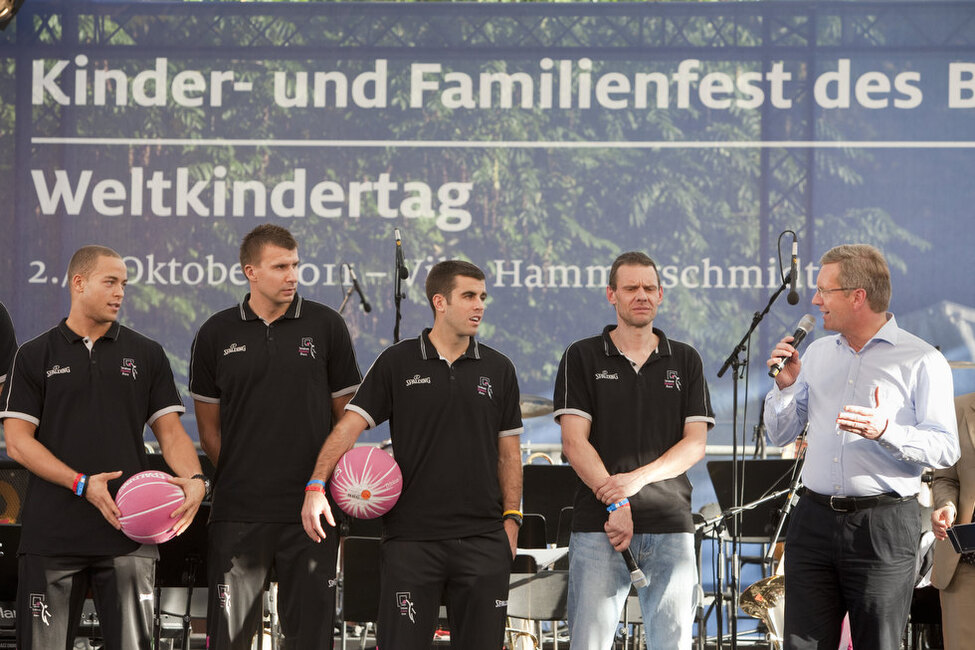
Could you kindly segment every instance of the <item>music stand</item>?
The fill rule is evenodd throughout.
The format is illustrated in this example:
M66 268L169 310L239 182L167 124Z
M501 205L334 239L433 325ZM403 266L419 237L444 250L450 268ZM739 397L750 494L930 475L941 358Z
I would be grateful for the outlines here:
M558 535L558 523L561 511L565 507L573 505L577 488L581 483L571 465L554 465L532 464L523 466L523 509L525 513L536 513L544 516L546 523L546 543L555 543Z
M211 506L210 502L203 502L200 507L193 522L184 533L158 546L159 560L156 569L155 647L159 647L159 639L161 634L162 604L162 588L186 589L185 611L182 615L183 649L190 650L190 628L193 588L207 587L207 523L209 519Z
M791 459L770 459L766 460L746 460L738 462L742 468L738 483L742 497L740 503L747 505L761 500L769 495L789 488L795 461ZM768 500L742 512L740 516L740 532L736 529L734 517L728 521L728 533L733 537L741 537L744 541L767 543L775 531L779 515L787 495L783 494L774 499ZM733 461L708 461L707 468L722 512L734 508L737 502L733 491Z

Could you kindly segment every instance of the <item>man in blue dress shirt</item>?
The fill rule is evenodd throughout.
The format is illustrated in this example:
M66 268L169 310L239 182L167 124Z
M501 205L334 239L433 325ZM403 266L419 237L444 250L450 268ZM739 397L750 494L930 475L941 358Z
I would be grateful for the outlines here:
M765 419L771 441L778 446L794 441L808 423L806 459L803 471L804 492L792 514L786 542L785 565L786 582L785 647L791 650L838 647L843 616L849 611L853 645L858 650L898 648L905 627L915 581L915 561L920 535L918 492L924 467L945 468L955 463L959 456L950 367L935 348L899 327L888 309L891 292L889 268L881 252L869 245L841 245L822 256L813 304L821 310L824 328L837 334L815 340L800 359L788 335L777 344L766 364L788 359L765 402Z

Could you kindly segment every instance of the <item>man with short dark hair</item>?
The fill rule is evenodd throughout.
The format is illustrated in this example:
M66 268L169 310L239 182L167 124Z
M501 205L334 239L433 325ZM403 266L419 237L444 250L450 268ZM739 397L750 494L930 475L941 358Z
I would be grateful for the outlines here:
M561 426L563 452L583 483L575 496L569 552L568 617L572 644L591 650L611 649L631 582L630 572L620 552L628 548L650 583L638 590L648 648L656 650L690 649L697 571L691 510L691 485L685 472L704 456L707 431L715 424L700 356L691 346L668 338L653 324L664 295L654 261L642 252L621 254L612 265L606 295L616 314L616 324L606 326L601 335L573 342L564 352L556 379L554 416Z
M251 290L240 304L215 314L202 325L191 350L190 391L194 400L202 447L216 467L209 533L209 579L208 638L210 650L249 649L260 624L264 588L273 566L279 586L279 615L286 648L305 650L332 648L334 620L337 535L331 535L327 545L315 545L306 538L300 520L304 481L313 467L315 456L361 379L347 326L336 310L298 296L298 244L288 230L265 223L244 236L240 249L240 263Z
M941 353L922 340L900 328L887 310L891 293L890 272L882 253L870 245L839 245L823 255L812 302L822 313L824 328L837 334L813 341L801 358L787 335L774 348L766 365L787 359L765 401L765 420L770 440L779 446L793 442L808 424L803 476L804 491L791 516L786 540L785 567L786 580L785 647L791 650L837 647L844 615L849 612L853 648L887 650L898 647L907 621L915 579L915 559L920 538L919 504L916 499L924 467L949 468L959 457L950 368Z
M205 482L194 446L178 419L184 411L167 357L159 344L117 323L127 280L126 266L116 251L100 246L85 246L74 254L68 268L71 303L69 315L56 327L22 345L14 359L7 382L2 413L8 454L31 472L22 518L23 525L18 572L18 648L42 650L72 647L86 592L91 588L106 649L151 649L156 547L131 541L121 532L120 513L112 497L123 481L133 474L150 468L142 435L147 424L159 442L164 459L180 478L171 479L185 491L185 502L171 514L178 535L189 526L205 494Z
M474 339L485 310L486 291L483 271L468 262L450 260L436 264L427 275L426 290L434 316L433 328L384 350L371 368L322 449L308 485L302 515L305 531L315 542L331 538L319 523L321 514L331 526L335 521L323 489L337 462L365 429L389 420L395 457L402 471L404 489L394 508L383 517L384 537L381 547L381 578L377 646L399 650L428 650L437 622L441 598L445 599L453 646L467 650L496 650L502 645L511 562L516 548L522 480L519 435L523 430L519 408L519 391L514 367L506 357Z

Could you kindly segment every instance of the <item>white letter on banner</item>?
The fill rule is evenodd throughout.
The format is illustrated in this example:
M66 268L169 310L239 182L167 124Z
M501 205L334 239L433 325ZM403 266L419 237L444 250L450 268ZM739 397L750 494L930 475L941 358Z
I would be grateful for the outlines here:
M108 201L123 203L126 201L126 192L123 183L115 179L106 179L95 184L92 190L92 203L96 212L102 215L111 216L118 216L124 213L124 205L109 206Z
M378 58L375 63L375 70L361 73L354 78L352 85L352 98L355 105L364 108L385 108L387 104L387 60ZM367 93L370 83L374 89L371 99Z
M290 181L286 180L275 185L271 192L270 200L272 213L280 217L305 217L306 179L306 169L297 167L294 171L294 179ZM286 205L287 194L292 194L291 207Z
M511 271L504 271L505 264L505 260L494 260L496 272L496 280L494 286L499 287L505 287L504 275L511 275L512 281L510 286L515 287L521 287L520 272L521 260L510 260L513 268Z
M71 193L70 182L66 170L55 170L55 183L49 193L43 171L34 169L31 173L42 214L54 214L63 199L66 212L70 215L78 215L92 176L92 170L84 170L80 173L77 187L74 193Z
M949 66L949 89L948 108L975 108L975 63L951 62Z
M305 70L294 73L294 90L293 97L288 97L287 93L288 89L288 73L284 71L276 71L273 76L273 95L275 104L284 108L307 107L308 103L308 74Z
M55 102L61 105L70 105L70 99L55 82L70 62L66 60L59 60L45 75L44 68L44 60L33 60L32 89L32 105L44 105L45 90Z
M875 71L870 71L859 77L855 85L855 95L858 103L864 107L870 109L882 109L887 107L889 103L887 95L889 95L891 86L888 77L883 73ZM877 98L873 97L875 94L883 96Z
M167 57L157 57L155 69L142 71L135 76L132 83L132 97L135 103L141 106L166 106L168 61ZM146 87L152 81L154 88L154 95L150 97Z
M203 98L201 95L206 91L206 80L201 72L193 70L185 70L175 74L172 85L172 91L174 102L180 106L193 107L198 107L203 105ZM96 71L96 79L98 76L98 71ZM197 95L191 97L191 93Z
M820 107L829 109L836 108L850 108L850 59L839 59L837 71L824 73L817 78L814 85L814 97L816 102ZM829 97L829 85L836 83L836 97Z
M439 74L441 70L441 64L430 64L414 63L411 67L410 102L410 108L422 108L424 104L423 91L428 90L436 90L439 86L437 81L428 81L424 80L424 75L428 73L433 74Z
M922 92L918 86L911 84L920 82L921 77L919 72L903 72L895 76L894 83L895 90L907 97L894 99L894 107L902 109L913 109L920 105L923 97Z

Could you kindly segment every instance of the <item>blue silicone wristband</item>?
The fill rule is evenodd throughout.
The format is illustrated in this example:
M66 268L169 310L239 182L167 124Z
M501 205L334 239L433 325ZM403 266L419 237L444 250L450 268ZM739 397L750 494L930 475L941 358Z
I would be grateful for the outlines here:
M612 504L606 508L607 512L611 513L620 508L629 505L628 498L625 498L613 504Z

